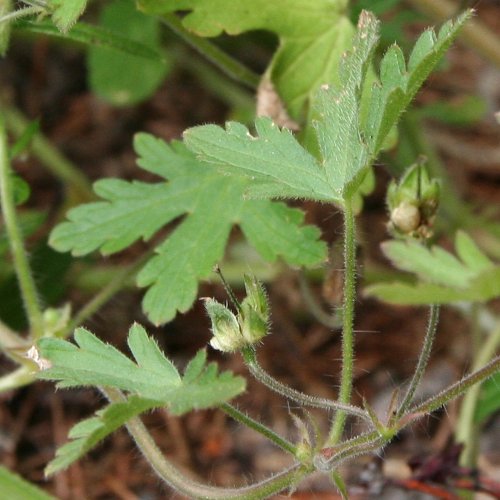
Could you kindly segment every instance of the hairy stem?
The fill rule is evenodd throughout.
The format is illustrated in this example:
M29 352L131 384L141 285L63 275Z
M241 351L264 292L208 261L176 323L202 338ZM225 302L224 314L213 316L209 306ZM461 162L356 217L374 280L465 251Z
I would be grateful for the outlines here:
M256 431L267 438L279 447L295 456L297 451L296 447L291 443L277 434L266 426L255 420L228 403L224 403L219 408L232 418L237 421Z
M477 20L469 20L461 31L460 38L485 58L500 69L500 38L492 31L481 22ZM441 22L448 20L457 14L457 7L456 3L449 0L409 0L416 8L436 21Z
M423 376L429 360L439 319L439 305L432 305L431 304L427 329L423 344L413 376L406 393L401 403L397 412L396 417L399 418L405 413L413 401L413 398Z
M261 367L256 358L255 351L251 348L246 348L243 352L243 357L245 362L253 376L259 381L275 392L285 397L290 400L302 405L330 410L341 411L363 419L371 424L371 419L367 412L355 406L336 401L309 395L296 390L280 382L270 375Z
M250 500L267 498L293 485L312 471L312 467L297 463L277 474L260 482L239 488L220 488L202 484L185 476L163 455L140 419L136 417L127 422L127 429L142 453L159 477L177 491L192 499ZM119 402L124 400L122 393L115 389L100 389L111 402Z
M71 201L79 203L90 200L95 198L88 180L86 177L78 168L59 152L43 134L38 132L34 136L30 148L33 153L46 168L57 178L68 185L75 199ZM5 117L6 126L15 137L20 137L24 132L29 124L28 119L14 107L1 102L1 104Z
M482 368L466 376L438 394L432 397L420 404L413 407L408 411L407 415L414 414L423 414L430 413L440 408L452 400L463 394L476 384L483 381L500 371L500 356L497 356Z
M6 231L23 302L28 318L32 338L36 340L42 337L44 328L42 312L39 303L35 283L31 271L15 209L12 174L8 153L7 138L3 113L0 112L0 195L2 212Z
M43 13L44 12L44 8L36 6L30 6L32 7L27 7L15 10L1 17L0 18L0 23L7 22L11 22L17 19Z
M474 417L480 393L481 385L476 385L470 389L464 397L461 407L456 429L455 434L457 442L465 444L462 452L461 459L462 465L472 467L475 465L476 445L474 437ZM494 355L500 345L500 323L498 323L495 329L490 333L482 347L479 351L473 365L473 369L478 370L487 363Z
M258 85L260 77L245 66L224 52L215 45L204 38L194 35L185 29L180 20L175 14L163 14L160 20L192 47L200 53L228 76L254 90Z
M344 299L342 315L342 366L341 379L338 399L340 403L348 405L350 403L353 381L354 349L354 310L356 294L355 286L356 280L356 251L355 216L350 198L345 201L344 212L344 264L345 268L344 283ZM328 444L333 445L341 439L345 424L346 416L346 412L340 411L336 415L331 427L329 435Z

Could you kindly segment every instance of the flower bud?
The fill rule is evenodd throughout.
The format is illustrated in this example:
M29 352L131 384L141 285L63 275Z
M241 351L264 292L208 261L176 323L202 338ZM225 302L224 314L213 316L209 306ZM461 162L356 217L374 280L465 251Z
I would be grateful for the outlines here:
M215 349L225 352L233 352L242 348L246 343L241 333L240 326L237 318L227 307L212 299L206 297L204 306L211 320L211 329L214 336L210 341L210 345Z
M205 307L212 323L212 331L214 336L210 342L213 347L224 352L234 352L246 346L255 344L268 333L269 307L264 288L256 278L245 275L244 280L247 295L239 307L237 317L227 307L212 299L205 299Z
M267 334L269 317L269 307L267 297L264 289L261 283L253 276L245 275L244 278L245 287L247 295L241 305L241 311L239 317L240 324L243 336L250 344L257 342Z
M389 230L394 236L427 239L433 235L432 227L439 203L440 187L439 181L430 177L421 160L415 164L409 167L399 182L391 181L387 193L387 204L390 216Z

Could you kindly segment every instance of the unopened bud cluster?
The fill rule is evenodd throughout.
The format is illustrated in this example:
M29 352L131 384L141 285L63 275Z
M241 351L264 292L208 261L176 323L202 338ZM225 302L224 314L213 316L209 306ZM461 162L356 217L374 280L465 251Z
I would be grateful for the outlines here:
M213 337L210 342L213 348L226 352L233 352L256 343L265 336L268 330L269 308L265 291L261 283L255 277L245 276L244 278L246 297L242 302L236 315L224 305L211 298L205 299L205 308L210 318Z
M387 204L390 216L389 230L394 237L409 237L421 239L429 239L433 233L433 224L439 203L440 189L439 181L430 177L421 161L409 167L399 182L391 181L387 193Z

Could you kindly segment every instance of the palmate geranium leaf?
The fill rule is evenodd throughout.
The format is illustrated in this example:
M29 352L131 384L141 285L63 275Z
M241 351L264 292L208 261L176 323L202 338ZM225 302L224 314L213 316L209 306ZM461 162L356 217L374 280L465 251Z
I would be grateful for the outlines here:
M266 30L277 34L280 43L266 72L270 77L277 91L284 102L290 115L298 120L314 96L319 85L325 82L337 82L337 67L342 54L351 44L354 28L348 16L347 0L254 0L250 2L227 0L139 0L138 5L144 12L154 14L164 14L178 11L183 12L182 23L189 30L200 36L207 37L217 36L224 32L234 35L253 30Z
M128 395L123 402L114 403L97 412L95 416L78 423L69 433L71 441L59 449L55 458L45 470L48 475L66 467L82 456L108 435L124 424L131 418L153 408L166 407L171 414L180 415L192 410L216 406L231 399L245 390L245 379L228 372L219 373L215 363L206 363L206 351L200 350L187 366L183 377L169 359L162 353L153 339L147 335L143 327L135 323L129 330L128 344L135 362L110 345L104 343L87 330L80 328L75 331L75 344L65 340L52 338L41 339L39 347L41 356L51 367L40 372L37 377L47 380L55 380L58 387L90 386L119 389Z
M178 311L184 312L189 309L195 300L199 281L210 276L213 266L222 259L230 230L237 223L249 241L266 260L273 261L280 257L293 265L315 266L326 258L326 245L319 240L319 230L312 226L303 226L303 212L269 200L244 200L243 195L250 182L247 178L232 176L224 177L198 160L180 143L175 142L170 145L147 134L139 134L135 140L135 148L142 168L162 177L165 181L154 184L110 179L98 181L94 186L96 193L105 200L79 206L68 213L68 220L55 228L50 237L50 244L59 251L70 251L75 255L84 255L98 249L105 255L120 251L139 239L148 239L165 225L182 215L188 214L156 250L157 255L150 259L137 277L139 286L149 287L144 297L143 308L152 322L159 324L171 320Z
M363 110L362 100L367 74L378 39L379 23L373 14L363 11L359 19L357 35L354 39L352 50L343 57L340 63L336 86L326 80L319 90L316 98L317 120L314 125L321 159L317 160L304 150L288 131L278 129L265 119L256 120L256 134L252 135L245 127L236 123L228 123L225 129L211 125L195 127L186 131L184 135L187 146L202 158L216 165L225 172L247 175L253 181L247 190L249 196L303 198L341 203L353 198L401 113L409 104L418 89L470 15L470 11L463 15L454 23L445 23L436 40L432 31L426 31L418 40L410 56L407 71L401 50L395 45L388 52L381 63L380 82L374 85L367 109Z
M402 304L408 304L449 303L461 301L482 302L492 299L500 295L500 267L493 262L481 251L470 237L465 232L458 232L455 241L455 247L458 258L441 248L437 247L427 248L415 241L392 241L384 243L382 248L386 255L399 269L413 273L417 276L418 281L413 283L404 282L382 283L368 286L365 293L393 303Z

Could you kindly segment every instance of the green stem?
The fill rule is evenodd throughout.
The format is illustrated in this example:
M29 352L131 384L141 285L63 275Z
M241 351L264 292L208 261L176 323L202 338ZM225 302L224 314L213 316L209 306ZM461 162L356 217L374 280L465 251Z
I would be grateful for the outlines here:
M7 137L3 115L0 111L0 193L3 217L11 251L15 270L19 283L21 294L28 318L30 326L30 332L34 340L42 338L44 329L42 312L38 300L36 288L24 246L23 240L15 209L11 170L8 153Z
M191 33L184 28L180 19L174 14L163 14L160 19L165 24L188 44L200 53L226 74L233 79L240 82L251 89L257 88L261 77L236 60L224 52L215 45L207 40Z
M465 396L462 403L455 433L456 441L464 444L464 448L462 452L461 459L462 465L471 467L475 466L476 444L474 437L475 431L474 418L480 393L481 385L476 385L469 390ZM500 345L500 323L498 323L495 329L490 334L480 350L474 362L473 368L476 370L485 365L494 355Z
M267 438L279 447L295 456L297 451L296 447L291 443L277 434L266 426L255 420L228 403L223 403L219 408L235 420L243 424L261 434Z
M422 414L430 413L440 408L452 400L463 394L476 384L483 381L500 371L500 356L497 356L480 369L466 376L438 394L432 397L420 404L412 408L408 411L407 415Z
M136 417L127 422L127 428L143 455L161 479L177 491L192 499L249 500L267 498L293 485L312 471L312 467L297 463L277 474L260 482L239 488L221 488L205 485L185 477L161 452L140 419ZM125 399L119 390L107 388L101 390L111 402L119 402Z
M30 148L33 153L48 170L56 177L65 183L67 183L75 197L74 201L79 203L90 200L95 198L88 180L84 174L72 163L60 153L58 149L53 146L49 140L40 133L36 133L33 138ZM1 102L2 109L4 113L7 127L12 134L18 138L23 134L30 122L18 110L13 107Z
M363 419L371 424L373 422L367 412L355 406L332 400L309 395L296 390L278 381L264 370L257 361L255 351L251 348L245 348L242 352L245 363L254 377L259 381L275 392L301 405L329 410L334 410L340 413L341 411Z
M412 403L415 392L423 376L429 360L439 319L439 305L432 305L431 304L427 329L423 344L413 376L403 400L396 414L396 418L400 418L407 410Z
M469 20L460 32L460 39L469 45L485 58L500 69L500 38L480 21L476 20ZM457 14L457 4L448 0L409 0L414 6L432 19L438 22L442 22L451 18Z
M356 292L355 288L356 278L356 251L355 216L350 198L345 201L344 212L344 264L345 268L344 283L344 301L342 313L342 366L341 379L338 399L340 403L348 405L350 403L353 381L354 349L354 315ZM331 427L327 444L332 445L340 440L345 426L346 412L339 411L336 415Z

